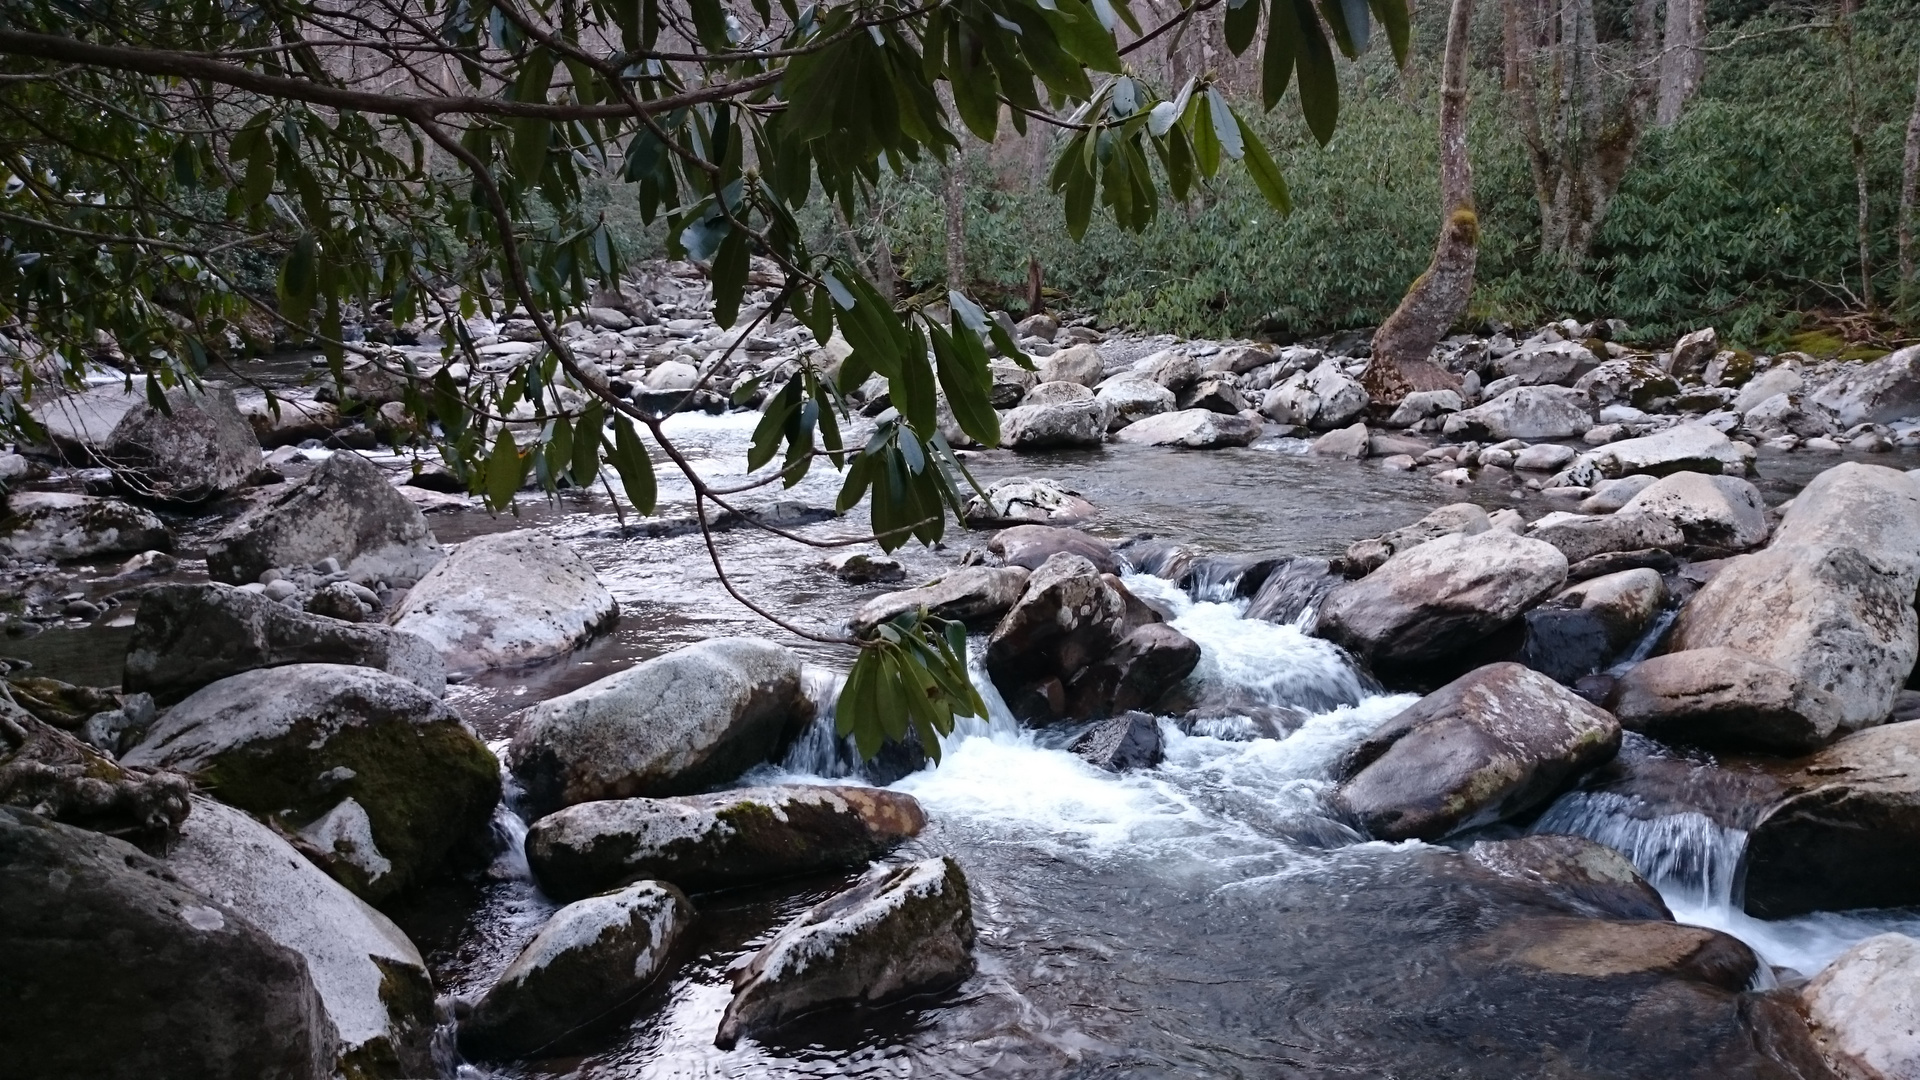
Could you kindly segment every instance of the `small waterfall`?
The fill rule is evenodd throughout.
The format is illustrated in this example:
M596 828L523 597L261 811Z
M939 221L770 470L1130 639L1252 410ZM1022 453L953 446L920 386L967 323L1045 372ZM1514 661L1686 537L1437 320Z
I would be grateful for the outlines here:
M1648 658L1668 632L1678 615L1678 608L1661 611L1634 645L1632 649L1616 663L1606 670L1606 674L1617 677L1635 665Z
M1701 813L1693 811L1650 817L1637 813L1641 805L1635 797L1609 792L1575 792L1556 801L1532 828L1532 832L1583 836L1620 851L1671 903L1693 908L1735 908L1740 898L1736 896L1739 866L1748 832L1723 826Z

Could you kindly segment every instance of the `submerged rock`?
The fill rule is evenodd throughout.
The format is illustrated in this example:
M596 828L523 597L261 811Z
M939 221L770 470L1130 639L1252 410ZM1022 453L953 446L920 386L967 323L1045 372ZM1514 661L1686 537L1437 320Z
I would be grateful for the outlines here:
M172 550L172 535L154 514L117 500L65 493L28 491L12 494L6 501L6 518L0 521L0 553L16 559L62 561L139 553L148 550Z
M677 888L660 882L644 881L607 894L576 901L555 913L460 1023L458 1037L463 1052L482 1059L534 1056L631 998L661 973L671 949L693 919L694 910Z
M875 867L856 885L810 909L781 931L767 946L734 971L736 992L722 1019L715 1045L728 1050L741 1038L758 1035L806 1013L824 1009L875 1005L952 986L972 974L975 932L966 877L954 859L945 857L903 865Z
M168 867L121 840L60 824L9 806L0 809L0 955L5 955L5 976L0 978L0 1013L4 1013L6 1072L18 1077L131 1080L188 1075L199 1080L323 1080L334 1075L335 1033L305 959L233 909L182 882Z
M812 718L812 706L802 691L799 659L786 647L756 638L725 638L704 641L654 658L527 709L507 756L528 808L539 814L590 800L690 794L732 779L750 767L777 756Z
M128 765L172 769L192 776L226 802L273 820L292 833L306 832L309 853L355 894L379 902L422 881L482 839L501 792L498 765L490 751L443 702L411 683L368 668L326 664L301 664L247 672L209 685L175 706L122 758Z
M619 605L600 583L592 568L568 545L524 532L484 535L465 542L416 584L390 620L396 628L419 635L440 650L450 670L465 672L530 663L566 653L617 621Z
M849 628L856 636L868 633L876 626L899 615L925 608L931 616L961 622L976 629L992 626L1017 601L1025 588L1030 571L1022 566L960 568L924 586L879 596L863 605L849 621Z
M208 574L212 579L240 585L255 581L268 569L311 566L333 557L354 582L411 584L424 576L445 557L419 509L392 486L382 470L356 453L343 451L333 454L305 479L229 524L207 547Z
M1920 941L1898 933L1885 933L1861 941L1840 955L1799 991L1815 1045L1835 1075L1846 1080L1909 1080L1920 1075Z
M558 898L571 899L641 879L659 879L694 893L861 865L922 830L927 818L913 797L884 789L787 784L665 799L620 799L580 803L541 818L530 828L525 846L528 860L544 889Z
M1579 913L1602 918L1672 920L1671 913L1657 891L1639 873L1630 860L1616 850L1583 837L1555 835L1534 835L1505 840L1477 842L1467 849L1466 857L1498 874L1538 886Z
M261 452L250 425L237 409L233 392L225 389L188 390L184 388L166 392L167 413L150 407L130 409L111 431L104 456L121 488L137 496L167 503L196 504L243 487L261 464Z
M1375 838L1436 840L1462 830L1503 820L1548 802L1586 770L1611 758L1620 745L1620 728L1611 715L1581 699L1546 676L1516 664L1504 663L1481 668L1430 694L1375 730L1345 761L1337 799Z

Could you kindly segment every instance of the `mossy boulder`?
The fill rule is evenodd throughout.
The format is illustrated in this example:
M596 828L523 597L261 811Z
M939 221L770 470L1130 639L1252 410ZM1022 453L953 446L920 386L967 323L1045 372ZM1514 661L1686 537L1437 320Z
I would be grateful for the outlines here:
M917 801L908 795L883 789L789 784L667 799L626 799L581 803L540 819L529 830L525 852L537 878L549 895L571 899L640 879L667 880L689 892L701 892L862 865L922 830L927 820Z
M122 760L127 764L169 768L190 774L222 801L264 817L300 839L304 850L357 895L376 903L422 881L483 841L500 794L499 766L489 750L445 703L411 683L372 669L332 664L300 664L243 673L207 686L170 710Z

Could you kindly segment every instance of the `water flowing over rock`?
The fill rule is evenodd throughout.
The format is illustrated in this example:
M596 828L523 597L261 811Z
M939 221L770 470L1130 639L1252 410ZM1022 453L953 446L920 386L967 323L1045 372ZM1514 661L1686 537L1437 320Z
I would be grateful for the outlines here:
M336 1067L342 1075L397 1079L434 1074L431 1046L435 1014L432 979L417 949L392 922L309 863L270 829L240 811L210 799L196 798L192 814L164 861L170 874L256 926L275 941L304 957L316 991L338 1037Z
M1840 429L1864 423L1883 423L1920 415L1920 346L1909 346L1871 362L1850 368L1808 396L1808 401L1831 414Z
M1554 386L1520 386L1508 390L1484 404L1450 415L1443 428L1447 435L1485 436L1498 440L1567 438L1581 435L1595 423L1592 405L1586 396L1571 389Z
M194 505L243 487L261 464L261 453L250 425L238 410L231 390L209 388L197 391L178 389L167 392L168 414L150 407L130 409L113 429L103 455L122 488L139 497L167 503Z
M883 595L867 602L849 620L849 629L857 635L868 633L876 626L896 616L923 608L932 616L962 622L974 629L990 628L1017 602L1025 587L1031 571L1021 566L960 568L926 585Z
M232 909L185 885L162 864L123 841L52 822L11 806L0 809L0 949L6 958L0 993L7 1072L22 1077L82 1077L127 1080L183 1075L210 1080L323 1080L334 1075L334 1033L305 959Z
M1202 449L1248 445L1258 434L1258 426L1244 416L1194 408L1142 417L1120 430L1115 437L1117 441L1140 445Z
M6 518L0 521L0 553L18 559L65 561L154 550L171 551L174 539L159 518L149 512L114 499L66 493L29 491L11 495L6 501Z
M1336 586L1321 604L1315 633L1343 646L1385 678L1408 675L1455 658L1520 617L1529 608L1561 588L1567 577L1567 559L1556 547L1499 529L1477 534L1443 536L1396 555L1366 578Z
M301 664L246 672L209 685L172 708L122 760L132 766L172 769L193 776L225 801L275 821L290 832L306 832L309 854L353 892L377 903L420 882L482 839L500 792L499 768L492 754L444 703L411 683L368 668L323 664Z
M618 618L618 604L601 584L591 567L567 545L527 533L498 533L467 540L416 584L390 620L396 628L422 636L440 650L450 670L465 672L523 664L564 654L608 627Z
M1763 498L1751 483L1738 477L1682 472L1662 477L1639 492L1618 511L1619 515L1646 514L1664 519L1679 528L1688 544L1736 552L1755 548L1766 541L1770 528Z
M1677 548L1685 542L1684 533L1668 519L1650 514L1630 513L1623 511L1607 516L1588 516L1561 512L1548 515L1531 525L1527 537L1551 544L1562 552L1570 563L1577 563L1599 555L1656 548Z
M1098 446L1104 442L1108 424L1107 405L1097 399L1049 404L1023 404L1008 411L1001 418L1002 446L1015 450L1036 450Z
M770 1031L788 1020L817 1010L879 1004L956 985L972 973L975 932L967 881L959 865L949 856L900 866L876 866L858 884L806 911L734 973L736 992L723 1017L715 1044L726 1050L740 1039Z
M1132 711L1111 717L1098 723L1077 740L1070 748L1073 753L1092 764L1107 771L1116 772L1152 768L1164 759L1164 746L1157 718L1146 712Z
M789 785L662 799L621 799L580 803L541 818L529 829L526 844L527 859L544 888L554 896L569 900L641 879L661 879L693 893L758 883L863 864L920 832L927 820L917 801L905 794L874 788Z
M1482 508L1472 503L1456 503L1438 508L1416 523L1394 530L1375 539L1358 541L1347 548L1346 559L1349 566L1370 573L1395 555L1438 537L1451 534L1474 535L1488 531L1490 527L1488 516Z
M1345 762L1337 800L1379 840L1438 839L1459 831L1500 821L1547 803L1586 770L1612 757L1619 747L1620 729L1613 717L1541 674L1519 665L1502 663L1481 668L1432 693L1374 731Z
M302 612L254 593L222 585L159 584L143 593L129 644L122 684L128 692L143 692L168 705L213 682L251 670L297 664L344 664L378 669L409 681L437 698L445 692L446 667L438 651L421 637L384 626L351 624Z
M1733 442L1719 428L1693 421L1651 435L1609 443L1583 456L1602 477L1617 477L1637 473L1661 476L1682 472L1743 476L1752 471L1753 449L1746 444Z
M445 557L419 509L391 486L383 470L353 452L335 452L305 479L231 523L207 546L208 574L215 580L239 585L255 581L268 569L312 566L332 557L352 579L363 584L387 582L402 586L418 581Z
M459 1024L459 1043L464 1052L485 1059L533 1056L633 997L663 971L669 952L694 918L693 908L677 888L660 882L644 881L614 892L573 902L556 912Z
M509 762L529 808L539 814L589 800L688 794L731 779L752 766L776 757L812 717L813 707L802 692L799 659L782 645L751 638L710 639L649 660L529 708L510 747Z
M1506 840L1477 842L1467 849L1467 858L1503 876L1540 885L1549 893L1583 914L1601 918L1671 920L1671 913L1657 891L1635 869L1633 863L1615 849L1582 837L1555 835L1535 835Z
M1852 946L1799 991L1816 1046L1835 1075L1846 1080L1909 1080L1920 1075L1920 942L1899 933L1880 934Z
M1011 477L992 482L983 496L976 494L969 499L964 517L970 526L1008 526L1028 523L1061 526L1075 525L1092 517L1097 512L1092 503L1055 481L1043 478Z

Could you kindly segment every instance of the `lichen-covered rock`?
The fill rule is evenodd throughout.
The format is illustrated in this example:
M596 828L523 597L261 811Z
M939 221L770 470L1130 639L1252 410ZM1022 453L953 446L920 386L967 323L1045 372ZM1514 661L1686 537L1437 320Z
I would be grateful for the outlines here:
M1801 989L1800 995L1815 1045L1836 1076L1845 1080L1913 1080L1920 1075L1920 941L1899 933L1885 933L1863 940L1840 955Z
M1244 416L1196 408L1142 417L1119 431L1115 437L1118 441L1141 445L1204 449L1248 445L1258 434L1258 427Z
M982 527L1034 524L1069 526L1085 521L1096 513L1096 507L1077 493L1050 479L1023 477L1010 477L989 483L983 496L976 494L968 502L964 516L969 526Z
M1037 570L1056 554L1066 552L1086 558L1102 573L1118 573L1119 564L1111 546L1106 541L1077 529L1039 525L1019 525L997 532L987 543L988 551L999 556L1006 565Z
M231 806L196 796L193 812L164 859L168 871L181 881L252 923L277 943L303 956L326 1014L337 1034L337 1072L346 1077L385 1080L434 1075L432 1043L435 1014L432 979L417 949L392 922L309 863L272 830Z
M1679 528L1688 544L1731 552L1744 551L1765 543L1770 529L1763 498L1753 485L1740 477L1681 472L1662 477L1638 493L1617 512L1621 515L1645 514L1662 518Z
M509 749L509 761L528 808L539 814L586 801L690 794L729 780L751 767L778 755L812 718L812 707L802 690L799 659L786 647L760 639L731 638L703 641L644 662L529 708Z
M1267 392L1262 401L1260 411L1279 423L1306 426L1323 430L1346 426L1363 414L1370 402L1370 397L1362 385L1344 372L1338 362L1330 360L1322 362L1311 370L1298 372Z
M1029 578L1025 592L988 637L986 668L1003 693L1013 696L1034 679L1051 679L1078 671L1105 654L1118 642L1127 608L1123 596L1093 564L1083 556L1063 551L1053 555Z
M1673 916L1657 891L1643 878L1628 859L1618 851L1584 837L1557 835L1534 835L1505 840L1476 842L1465 853L1470 860L1502 876L1531 883L1581 914L1602 918L1668 920Z
M1920 346L1909 346L1869 363L1860 364L1844 372L1811 394L1807 400L1831 414L1841 429L1864 423L1885 423L1920 414Z
M1478 669L1420 700L1373 732L1346 760L1337 799L1375 838L1436 840L1462 830L1497 822L1545 804L1576 779L1580 773L1612 757L1620 745L1620 729L1613 717L1545 676L1517 664L1501 663Z
M1619 359L1602 362L1573 383L1573 389L1588 396L1597 407L1619 403L1645 410L1658 399L1677 395L1680 389L1672 376L1644 360Z
M676 887L656 881L644 881L607 894L577 901L557 911L459 1024L459 1045L466 1054L483 1059L533 1056L631 998L661 973L671 949L693 919L694 909Z
M241 914L185 884L162 864L123 841L50 821L12 806L0 809L0 952L5 958L0 984L0 1041L7 1075L25 1078L92 1078L134 1080L179 1076L208 1080L323 1080L334 1075L334 1033L303 957L267 934Z
M501 788L497 762L477 736L439 699L407 681L367 668L325 664L299 664L242 673L204 687L167 712L122 759L128 765L172 769L192 776L224 801L274 821L290 833L309 833L309 853L353 892L376 903L422 881L483 839Z
M1374 539L1357 541L1348 547L1346 557L1348 564L1359 570L1370 572L1383 564L1394 555L1441 536L1453 534L1473 535L1487 531L1490 527L1488 516L1483 508L1471 503L1457 503L1437 508L1419 521L1392 531Z
M1691 422L1646 436L1609 443L1585 455L1584 460L1590 461L1601 477L1616 477L1637 473L1661 476L1682 472L1741 476L1750 472L1755 453L1750 445L1732 442L1721 430L1702 422Z
M1017 601L1024 590L1030 571L1021 566L961 568L921 587L886 594L867 602L849 621L849 627L856 635L870 632L872 628L898 615L924 608L933 616L961 622L976 629L992 626Z
M1669 369L1676 378L1692 380L1697 380L1720 349L1719 339L1715 328L1707 327L1684 334L1677 340L1670 356Z
M1170 412L1176 408L1176 397L1173 391L1146 377L1131 373L1123 373L1100 383L1096 397L1107 405L1109 413L1109 428L1120 428L1147 417Z
M394 489L381 469L356 453L336 452L301 482L250 511L224 528L207 547L208 575L215 580L236 584L254 582L268 569L311 566L333 557L354 582L405 585L418 581L445 557L417 506Z
M1086 385L1075 381L1041 381L1031 388L1023 399L1025 405L1035 407L1068 403L1078 403L1096 400L1097 394Z
M734 971L736 992L722 1019L715 1045L728 1050L741 1038L758 1035L802 1014L824 1009L874 1005L956 985L972 974L975 931L967 882L959 865L950 856L897 866L876 866L855 886L811 908L783 930L767 946Z
M1046 404L1023 404L1006 412L1001 419L1001 445L1012 450L1035 450L1098 446L1104 442L1108 424L1107 404L1096 399Z
M0 552L17 559L62 561L137 553L148 550L172 550L172 536L156 515L118 500L66 493L29 491L13 494L6 502L6 517L0 521Z
M137 496L167 503L194 504L242 488L261 464L261 452L250 425L238 411L231 389L188 390L184 388L166 392L168 413L149 407L132 409L123 416L110 435L103 456L123 489Z
M1562 552L1570 563L1577 563L1598 555L1626 551L1639 551L1654 548L1677 548L1685 543L1685 537L1679 527L1665 517L1621 511L1612 515L1592 516L1560 512L1546 515L1529 528L1528 537L1551 544Z
M258 594L218 584L166 584L143 591L128 648L122 684L128 692L148 692L161 704L172 704L210 683L250 670L309 663L353 665L377 669L411 682L437 698L445 692L446 666L436 648L418 636L381 625L352 625L296 610Z
M1049 382L1070 382L1086 387L1094 387L1104 376L1104 364L1098 350L1090 344L1077 344L1061 350L1043 359L1038 366L1038 379L1043 384Z
M1920 486L1911 475L1886 467L1849 461L1820 473L1801 490L1783 516L1772 546L1813 548L1852 547L1882 563L1920 567Z
M1498 440L1567 438L1581 435L1595 423L1592 403L1585 394L1558 386L1518 386L1480 405L1448 416L1443 429L1448 436L1488 437Z
M442 652L449 670L464 672L526 664L566 653L612 625L618 616L618 605L591 568L572 548L553 540L523 532L486 535L466 541L415 585L391 618L392 625L426 639Z
M173 773L120 765L94 747L23 710L6 690L0 687L0 805L31 811L39 816L110 835L150 848L162 848L188 814L189 786L185 778Z
M529 830L525 850L536 877L551 895L568 900L645 878L668 881L689 892L703 892L864 864L923 829L926 818L916 800L905 794L877 788L788 785L661 799L633 798L580 803L541 818Z

